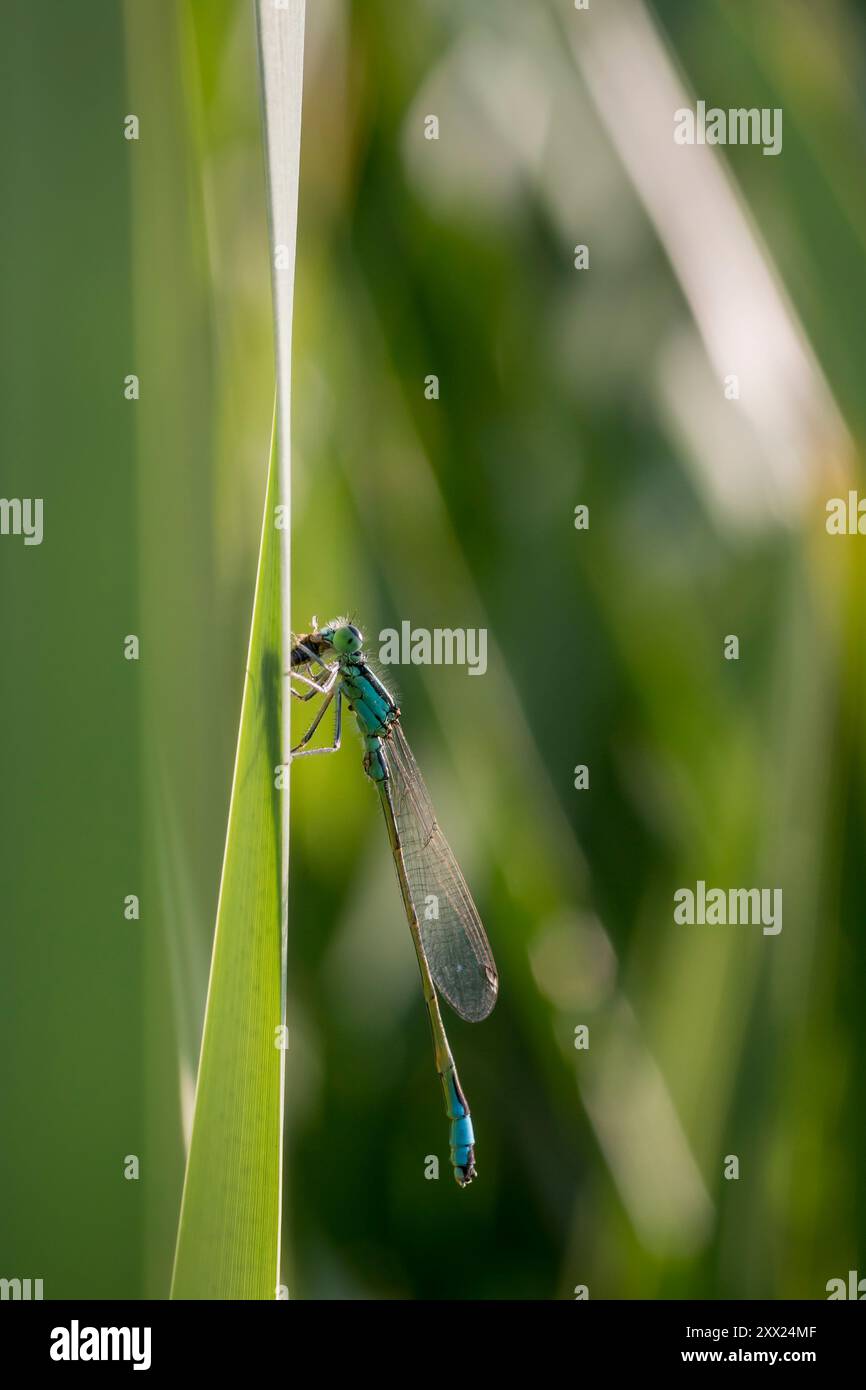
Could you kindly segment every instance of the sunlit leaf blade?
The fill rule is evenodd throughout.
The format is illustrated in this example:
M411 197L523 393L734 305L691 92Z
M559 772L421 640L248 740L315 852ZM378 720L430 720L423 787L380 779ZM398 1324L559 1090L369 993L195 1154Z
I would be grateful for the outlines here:
M172 1297L203 1299L274 1299L276 1291L279 1232L280 1162L280 1051L276 1043L281 1014L280 977L280 809L273 771L280 762L280 568L278 536L273 524L277 453L272 445L264 521L205 1020L193 1126L177 1242Z

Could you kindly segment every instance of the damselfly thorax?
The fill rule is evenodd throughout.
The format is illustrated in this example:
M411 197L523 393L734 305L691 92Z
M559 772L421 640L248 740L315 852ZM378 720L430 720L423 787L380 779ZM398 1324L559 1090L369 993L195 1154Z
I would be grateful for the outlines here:
M389 764L382 751L383 741L389 739L393 728L400 716L400 710L384 683L377 677L366 662L359 658L347 658L339 663L342 689L350 710L354 713L365 747L363 764L366 773L375 783L389 778Z

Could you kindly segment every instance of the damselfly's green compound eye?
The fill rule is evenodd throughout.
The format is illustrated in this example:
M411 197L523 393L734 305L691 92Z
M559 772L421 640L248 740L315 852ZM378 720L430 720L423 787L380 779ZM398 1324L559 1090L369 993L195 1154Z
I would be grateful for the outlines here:
M333 629L330 639L331 645L341 655L353 655L361 650L363 643L363 636L360 630L352 624L346 624Z

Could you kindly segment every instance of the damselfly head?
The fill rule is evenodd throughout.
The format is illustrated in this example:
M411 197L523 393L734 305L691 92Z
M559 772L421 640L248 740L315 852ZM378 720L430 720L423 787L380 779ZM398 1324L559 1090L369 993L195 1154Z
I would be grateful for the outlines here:
M340 656L350 656L360 652L363 646L363 635L358 627L344 620L336 620L333 624L321 630L319 634L333 649Z

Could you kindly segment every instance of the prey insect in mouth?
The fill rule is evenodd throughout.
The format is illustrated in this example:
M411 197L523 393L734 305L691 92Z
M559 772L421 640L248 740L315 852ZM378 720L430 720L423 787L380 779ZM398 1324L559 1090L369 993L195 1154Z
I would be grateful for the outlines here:
M319 695L322 702L309 728L292 751L292 758L336 752L341 743L343 699L354 715L364 744L363 770L378 789L403 902L419 966L432 1035L436 1067L442 1085L450 1130L450 1150L455 1179L462 1188L476 1177L473 1124L440 1013L439 993L463 1020L480 1021L491 1012L497 999L498 977L490 947L469 889L435 816L425 784L404 735L395 699L367 663L360 629L341 618L296 638L291 653L291 677L305 687L303 694L292 687L292 696L306 702ZM330 746L307 747L329 706L334 705L334 738Z

